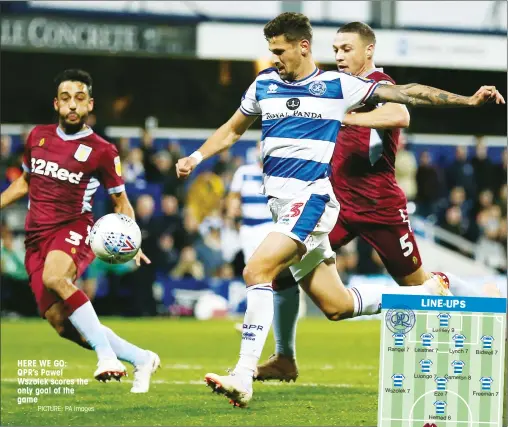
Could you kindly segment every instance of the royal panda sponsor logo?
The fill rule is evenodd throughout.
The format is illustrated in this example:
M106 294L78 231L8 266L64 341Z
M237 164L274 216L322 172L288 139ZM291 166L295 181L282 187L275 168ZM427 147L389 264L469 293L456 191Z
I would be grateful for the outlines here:
M289 117L296 117L316 119L322 119L322 114L320 113L302 111L294 110L295 111L280 113L268 113L264 116L264 120L268 120L281 119Z

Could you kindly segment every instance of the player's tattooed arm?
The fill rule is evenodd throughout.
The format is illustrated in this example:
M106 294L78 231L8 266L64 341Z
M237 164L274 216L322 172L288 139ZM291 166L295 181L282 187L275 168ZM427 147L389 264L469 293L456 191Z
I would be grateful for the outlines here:
M436 88L415 83L404 85L386 85L382 84L377 86L369 100L369 103L390 102L415 106L419 105L436 106L467 106L471 107L480 106L488 102L494 102L497 104L504 104L505 100L494 86L483 86L472 96L464 96L445 91L441 89Z
M1 193L0 200L0 208L2 209L7 206L13 203L23 197L28 193L29 187L29 172L23 172L21 176L11 183L7 189Z

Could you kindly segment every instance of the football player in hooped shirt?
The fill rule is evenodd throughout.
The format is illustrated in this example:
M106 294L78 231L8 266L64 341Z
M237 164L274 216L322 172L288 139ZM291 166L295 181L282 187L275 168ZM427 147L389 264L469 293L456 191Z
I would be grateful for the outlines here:
M407 201L404 193L395 180L395 160L401 128L409 126L409 113L404 105L389 102L377 105L364 105L344 117L334 150L331 163L332 167L331 180L334 192L340 204L340 212L337 223L329 235L331 245L334 249L343 246L359 235L377 251L388 271L399 285L406 286L422 285L426 280L445 281L454 295L463 296L498 296L497 288L487 289L470 284L448 272L431 273L424 270L421 258L406 208ZM268 361L258 367L256 378L260 380L278 379L287 381L296 380L298 373L295 358L295 334L299 299L295 297L295 285L285 280L286 289L274 289L275 311L274 334L276 342L276 352ZM351 22L338 29L333 45L337 66L339 70L384 84L395 85L394 80L374 65L373 59L376 40L373 30L366 24L359 22Z
M272 322L274 304L272 281L288 266L294 278L327 316L336 320L379 312L382 293L401 293L397 287L374 287L364 284L346 290L338 275L328 236L339 216L339 204L334 194L328 175L329 166L340 125L346 113L366 103L390 102L417 105L451 105L478 106L490 101L505 102L494 86L483 87L474 96L466 97L418 84L400 86L383 84L335 71L322 71L317 68L312 56L312 29L307 16L295 13L283 13L268 23L263 29L275 67L262 71L246 91L239 108L196 152L179 160L176 166L178 177L187 178L200 162L232 146L260 115L262 119L263 190L268 197L274 223L273 231L266 237L248 261L243 273L247 288L247 309L245 314L239 360L233 372L226 376L210 373L205 375L206 382L215 391L228 397L235 405L246 406L251 399L253 376ZM413 294L449 293L448 289L440 283L427 281ZM406 294L414 289L403 289Z
M119 360L130 362L135 368L132 393L142 393L148 391L151 376L160 364L159 357L153 352L141 349L119 337L112 330L101 324L87 296L73 284L94 258L88 239L88 234L93 222L92 209L93 197L100 183L105 186L113 201L115 212L134 218L134 212L126 194L121 172L120 160L115 146L98 136L85 123L87 116L93 110L92 79L87 72L80 70L65 70L56 79L56 96L54 100L54 108L59 117L59 124L35 126L26 142L23 164L23 174L2 193L0 205L2 209L28 194L29 204L25 227L26 235L25 242L26 250L25 263L31 287L41 314L61 336L82 346L97 351L98 363L94 376L98 381L118 380L126 374L126 368ZM151 263L140 249L135 259L139 266L141 260Z

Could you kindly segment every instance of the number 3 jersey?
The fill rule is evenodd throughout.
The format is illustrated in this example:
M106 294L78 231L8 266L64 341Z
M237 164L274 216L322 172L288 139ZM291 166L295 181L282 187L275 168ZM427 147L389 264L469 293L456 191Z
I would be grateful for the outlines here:
M93 197L102 182L109 194L119 193L125 190L124 182L121 176L121 168L120 159L116 147L95 134L91 128L72 135L65 134L56 124L34 127L27 140L23 160L23 170L29 174L29 207L25 228L28 234L43 232L78 219L88 218L91 224L93 219L92 212Z

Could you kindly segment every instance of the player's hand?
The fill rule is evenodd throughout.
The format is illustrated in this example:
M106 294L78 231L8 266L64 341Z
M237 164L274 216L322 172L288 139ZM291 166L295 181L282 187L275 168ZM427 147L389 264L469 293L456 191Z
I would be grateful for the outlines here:
M135 261L137 266L140 266L141 264L141 259L144 263L148 264L151 264L151 260L144 254L141 248L140 248L137 253L135 257Z
M480 106L486 103L490 102L494 102L497 104L505 104L505 101L503 97L496 88L495 86L482 86L470 99L470 106Z
M196 167L197 165L197 161L195 158L191 157L186 157L179 159L176 165L176 169L177 177L180 178L187 178Z

